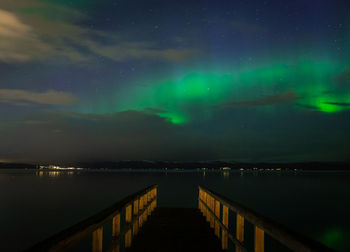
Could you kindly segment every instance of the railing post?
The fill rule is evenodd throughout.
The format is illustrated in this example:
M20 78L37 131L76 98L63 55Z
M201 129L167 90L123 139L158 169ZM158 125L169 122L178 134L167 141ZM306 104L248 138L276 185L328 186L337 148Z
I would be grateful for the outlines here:
M125 237L125 247L128 248L131 246L131 229L130 229L126 232Z
M204 209L202 201L204 200L204 194L203 190L199 187L199 201L198 199L199 208L202 214L204 215Z
M137 215L138 213L139 206L138 208L139 203L138 205L139 201L137 198L135 201L134 199L134 209L133 207L134 211L134 215Z
M255 226L255 252L264 252L264 230L263 230L257 226Z
M143 214L139 215L138 219L139 223L139 227L141 228L143 224Z
M210 215L210 227L213 228L214 228L214 217L213 213L215 212L215 208L214 201L215 201L213 197L210 197L210 209L212 213Z
M244 217L237 213L236 226L236 239L241 243L243 243L244 239ZM236 245L236 250L237 252L241 252L240 248L237 246Z
M113 217L112 224L112 236L115 237L119 236L120 232L120 215L119 213Z
M130 205L127 205L125 209L126 211L126 212L125 219L126 217L126 222L129 223L132 221L132 204L128 204Z
M102 252L103 240L103 228L102 226L98 228L92 233L92 252Z
M157 197L157 188L154 188L154 197Z
M144 194L145 200L145 205L149 204L148 203L148 193L146 193Z
M228 248L228 235L226 230L222 229L222 248L223 250L227 250ZM223 224L227 229L228 227L228 207L224 205L223 206L223 213L222 220Z
M220 201L216 200L215 201L215 214L218 219L220 219ZM215 234L218 238L220 235L220 227L218 221L215 221Z
M143 209L143 196L140 196L139 199L139 208L140 210Z
M151 204L149 204L146 211L147 212L147 216L150 216L151 214Z
M133 224L133 236L137 235L138 231L139 224L138 219L134 221Z

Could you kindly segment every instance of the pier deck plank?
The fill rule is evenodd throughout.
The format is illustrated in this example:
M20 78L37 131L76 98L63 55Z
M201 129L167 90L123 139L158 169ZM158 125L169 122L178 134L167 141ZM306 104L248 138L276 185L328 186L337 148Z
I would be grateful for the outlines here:
M169 252L186 251L217 252L221 251L221 243L219 239L214 236L214 232L206 221L198 209L184 208L168 208L160 207L153 212L149 219L141 229L139 233L134 240L131 247L126 251L135 252L146 252L150 251L155 252L161 252L165 251Z

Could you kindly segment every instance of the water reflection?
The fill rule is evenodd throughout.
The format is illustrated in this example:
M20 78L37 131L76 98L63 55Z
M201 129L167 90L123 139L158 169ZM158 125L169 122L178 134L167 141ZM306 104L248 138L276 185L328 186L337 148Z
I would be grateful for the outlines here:
M75 174L80 174L72 171L38 171L37 173L36 171L36 176L43 177L52 177L69 176L73 176Z
M222 173L224 178L227 179L229 178L230 174L230 172L228 171L223 171Z

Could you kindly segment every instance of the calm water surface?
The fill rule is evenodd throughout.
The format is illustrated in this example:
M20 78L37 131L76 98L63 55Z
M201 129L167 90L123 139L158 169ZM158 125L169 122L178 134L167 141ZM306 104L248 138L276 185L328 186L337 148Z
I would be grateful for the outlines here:
M154 183L159 184L158 195L158 206L197 207L198 184L205 185L215 191L256 210L286 225L326 244L340 251L350 251L350 172L241 172L237 171L227 172L139 172L121 171L55 172L42 172L27 170L0 170L0 251L19 251L99 211L126 196Z

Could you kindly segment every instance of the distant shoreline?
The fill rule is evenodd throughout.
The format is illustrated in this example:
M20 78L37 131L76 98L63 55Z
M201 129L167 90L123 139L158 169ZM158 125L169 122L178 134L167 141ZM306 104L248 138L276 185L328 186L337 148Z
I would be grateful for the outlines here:
M350 171L350 163L344 162L315 162L293 163L233 163L217 161L218 162L167 162L159 161L161 162L139 161L122 161L118 162L105 162L83 163L79 163L67 165L46 165L17 163L0 163L0 169L31 169L40 171L68 171L91 170L116 170L125 171L129 170L133 171L138 170L142 170L181 171L191 170L206 171L229 171L233 170L250 171L291 171L295 170L318 171Z

